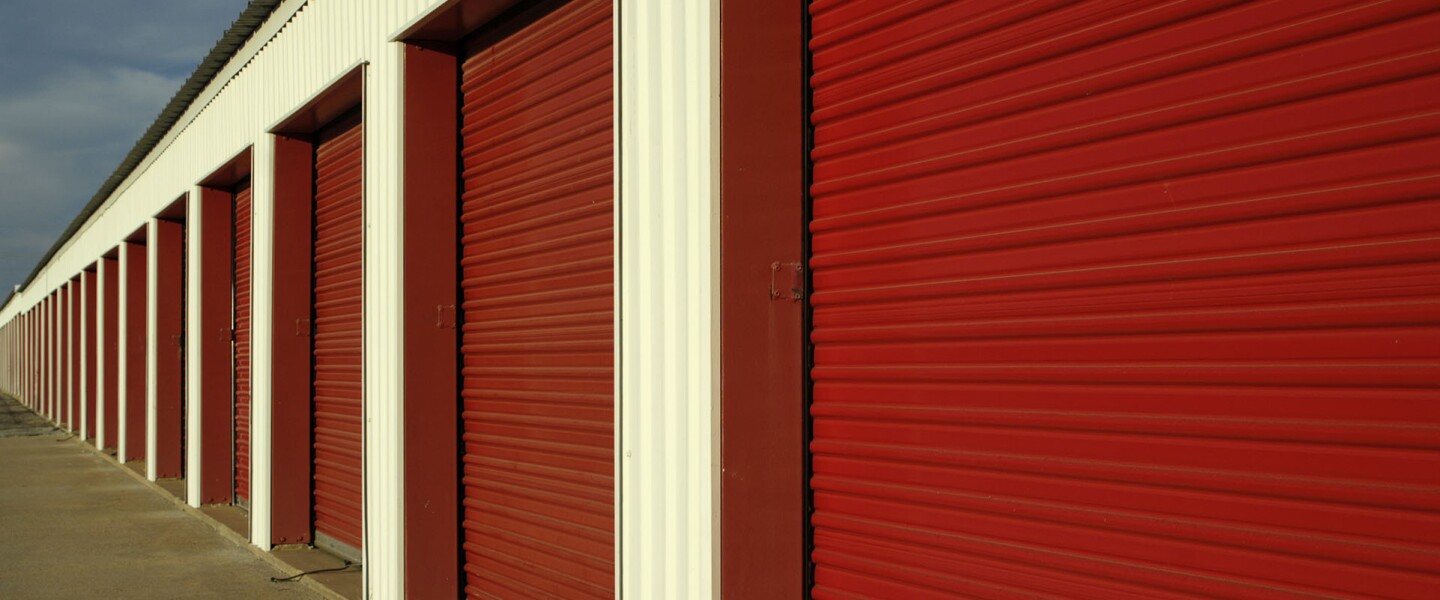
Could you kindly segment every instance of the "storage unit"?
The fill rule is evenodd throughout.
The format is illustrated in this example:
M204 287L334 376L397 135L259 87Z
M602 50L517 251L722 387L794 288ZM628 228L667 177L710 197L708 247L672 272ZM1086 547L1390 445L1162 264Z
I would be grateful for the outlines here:
M148 361L146 349L148 334L146 314L147 302L147 251L145 245L134 240L132 235L132 240L121 244L123 293L125 298L124 310L120 317L126 326L126 332L120 341L120 350L126 358L124 370L126 393L125 413L126 441L121 461L149 460L146 451L148 409L147 386Z
M349 556L362 549L363 535L362 465L363 461L363 259L364 237L363 206L363 138L359 111L334 121L316 134L314 167L313 328L313 519L317 545L328 545Z
M1433 3L971 3L876 2L812 3L813 99L813 458L815 598L1052 595L1071 597L1273 597L1277 595L1424 597L1436 589L1440 461L1435 389L1440 346L1435 232L1440 230L1437 183L1440 20Z
M614 596L614 538L613 253L612 6L608 0L543 2L484 29L469 40L461 74L461 235L464 548L467 592L473 597L529 597L597 598Z

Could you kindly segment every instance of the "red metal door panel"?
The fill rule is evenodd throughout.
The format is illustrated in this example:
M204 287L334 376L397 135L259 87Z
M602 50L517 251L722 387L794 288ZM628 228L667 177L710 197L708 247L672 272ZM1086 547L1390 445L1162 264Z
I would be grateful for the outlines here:
M127 397L126 415L127 441L126 456L119 458L123 461L147 460L147 374L148 370L146 346L147 330L146 317L147 277L147 249L144 245L128 242L121 245L121 252L126 253L125 285L126 313L121 318L126 320L128 334L121 342L127 361L126 365L127 377L126 381Z
M251 186L246 182L236 190L234 197L234 325L234 411L234 476L235 497L248 504L250 486L249 477L250 457L249 446L250 442L251 304Z
M363 313L362 131L358 112L320 130L315 148L315 195L313 267L314 310L313 327L314 487L314 531L356 550L362 549L362 347Z
M118 355L120 346L118 342L118 330L119 272L117 259L106 257L98 261L103 271L103 331L104 343L100 350L99 366L104 370L102 397L104 413L103 425L104 440L107 448L114 448L118 442Z
M146 242L153 246L155 262L154 282L155 322L153 326L155 337L155 455L145 457L154 464L158 478L184 477L186 424L185 419L185 320L184 316L185 294L185 246L186 228L184 224L166 220L155 221L154 236Z
M814 594L815 598L1114 597L1427 597L1440 587L1440 393L1440 112L1440 12L1434 2L895 2L837 0L812 3L814 177L812 190Z
M614 596L613 367L612 7L608 0L541 3L527 8L472 39L462 70L462 355L464 539L467 595L488 598L610 598Z

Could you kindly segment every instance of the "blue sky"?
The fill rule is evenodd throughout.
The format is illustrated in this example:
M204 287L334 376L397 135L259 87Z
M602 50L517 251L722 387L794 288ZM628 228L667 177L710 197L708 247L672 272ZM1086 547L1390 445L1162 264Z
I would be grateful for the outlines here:
M115 168L179 86L249 2L244 0L0 0L0 303L14 285L22 283L39 260Z

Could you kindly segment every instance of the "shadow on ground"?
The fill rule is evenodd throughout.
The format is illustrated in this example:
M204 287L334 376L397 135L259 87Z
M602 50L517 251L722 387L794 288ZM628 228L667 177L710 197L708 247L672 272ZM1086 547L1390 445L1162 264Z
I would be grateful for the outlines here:
M43 435L56 433L57 429L42 417L31 411L13 398L0 393L0 438L19 436Z

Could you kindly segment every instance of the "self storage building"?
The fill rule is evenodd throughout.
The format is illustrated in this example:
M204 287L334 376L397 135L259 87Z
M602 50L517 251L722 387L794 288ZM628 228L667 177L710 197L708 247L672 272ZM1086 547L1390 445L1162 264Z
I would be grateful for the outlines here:
M255 0L0 314L4 389L94 446L142 463L149 479L180 481L188 504L241 506L255 547L312 545L363 563L367 598L488 598L1431 597L1440 585L1440 3L1430 0L1350 1L999 2L839 0Z

